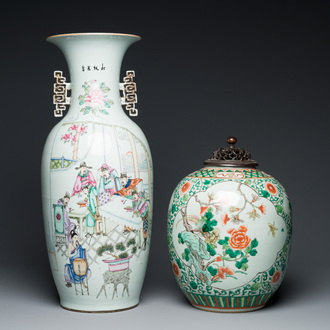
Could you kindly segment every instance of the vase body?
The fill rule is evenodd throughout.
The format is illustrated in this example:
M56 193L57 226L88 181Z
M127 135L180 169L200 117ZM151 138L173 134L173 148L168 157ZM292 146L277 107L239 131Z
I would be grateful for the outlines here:
M91 312L114 311L132 308L138 304L146 269L150 243L152 212L153 179L151 155L147 141L142 131L124 112L121 106L119 87L119 78L121 63L125 52L129 46L140 38L132 35L112 34L72 34L54 36L47 39L62 50L67 60L71 79L71 104L66 115L51 131L45 144L42 160L42 188L43 212L47 246L52 273L60 298L61 306L70 310Z
M180 287L192 305L203 310L218 312L240 312L256 310L263 307L282 282L287 266L291 235L291 209L289 200L282 186L274 177L254 168L239 168L207 166L184 178L175 189L170 202L168 216L168 237L170 258L176 279Z

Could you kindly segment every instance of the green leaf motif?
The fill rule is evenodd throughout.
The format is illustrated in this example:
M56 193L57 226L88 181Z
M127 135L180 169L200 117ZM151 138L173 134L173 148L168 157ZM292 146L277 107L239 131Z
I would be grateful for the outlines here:
M189 284L192 289L196 289L197 287L197 286L196 282L192 281L189 283Z
M282 206L278 204L276 207L278 213L282 213L283 209L283 207Z
M235 258L236 257L236 253L230 248L225 251L231 258Z
M240 250L236 250L235 253L235 257L239 256L241 253L241 251Z
M256 248L258 246L258 242L256 238L252 240L251 245L252 248Z
M184 244L185 241L184 240L182 237L181 233L179 233L178 236L178 240L179 244Z
M275 268L274 267L269 270L269 275L272 276L273 276L275 272Z
M85 107L87 108L83 108L85 109L83 113L85 115L89 113L92 109L91 107Z
M239 269L243 268L242 267L242 263L238 261L235 263L235 266Z
M217 242L221 245L227 245L228 242L230 238L228 237L223 238L225 239L221 239Z
M207 269L212 276L215 276L217 273L217 269L212 267L213 266L209 266Z
M251 287L251 291L257 291L259 288L260 284L258 283L254 283Z
M210 254L212 256L216 255L216 252L208 242L207 246L207 250Z
M251 248L252 248L251 245L247 247L244 251L246 254L250 252Z
M247 271L248 267L249 267L246 263L242 263L242 269L243 271Z
M249 252L251 256L255 256L257 254L257 250L253 249Z
M176 260L177 264L180 269L183 269L183 266L180 259L178 257Z
M214 227L217 225L217 221L215 220L211 220L207 219L205 224L204 224L202 228L203 232L208 232L213 231Z
M107 110L102 109L98 110L100 111L100 113L107 115L109 115L109 112L105 111Z
M178 208L176 204L173 204L171 209L173 214L174 213L178 210Z
M268 191L264 190L261 191L263 197L267 198L268 196L269 198L270 194Z
M242 258L241 262L242 264L246 264L248 261L248 259L246 258Z

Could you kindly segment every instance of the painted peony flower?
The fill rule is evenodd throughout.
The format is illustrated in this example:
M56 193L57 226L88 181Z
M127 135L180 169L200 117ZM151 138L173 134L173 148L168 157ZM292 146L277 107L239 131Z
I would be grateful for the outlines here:
M251 242L251 238L250 237L246 235L247 230L248 230L246 226L241 225L238 230L234 229L231 229L227 231L230 235L231 233L231 237L229 240L229 245L234 249L243 249L247 247Z
M104 97L102 90L99 88L97 87L92 90L91 90L89 94L84 100L89 106L93 108L96 107L103 107L106 100Z

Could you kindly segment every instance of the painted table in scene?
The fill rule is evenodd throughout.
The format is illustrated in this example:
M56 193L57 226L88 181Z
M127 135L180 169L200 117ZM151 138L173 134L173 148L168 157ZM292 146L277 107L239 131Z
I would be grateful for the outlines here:
M126 209L132 207L132 201L123 197L114 195L111 200L111 201L97 208L102 219L102 223L103 233L106 235L112 231L118 224L124 226L124 225L136 230L141 229L142 223L141 217L132 217L133 214L134 213ZM69 217L73 220L78 221L79 227L79 236L82 237L84 233L83 234L83 229L84 221L88 212L88 204L83 204L84 200L84 197L76 195L71 198L70 202L70 206L72 209L69 213Z

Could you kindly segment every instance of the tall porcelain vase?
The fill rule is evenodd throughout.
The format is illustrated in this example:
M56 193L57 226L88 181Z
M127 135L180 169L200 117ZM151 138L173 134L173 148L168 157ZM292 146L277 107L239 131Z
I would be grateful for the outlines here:
M50 132L45 145L42 160L42 186L43 212L47 246L52 273L60 298L61 306L70 310L91 312L114 311L132 308L138 304L146 269L150 243L153 187L152 162L148 143L141 129L127 116L122 107L123 104L131 115L136 115L136 90L133 71L128 71L123 83L118 83L122 59L127 48L133 43L139 40L139 36L108 33L89 33L87 34L70 34L51 36L47 40L60 48L66 57L70 71L71 83L67 83L60 70L55 72L54 92L55 116L61 116L66 108L70 104L67 114Z

